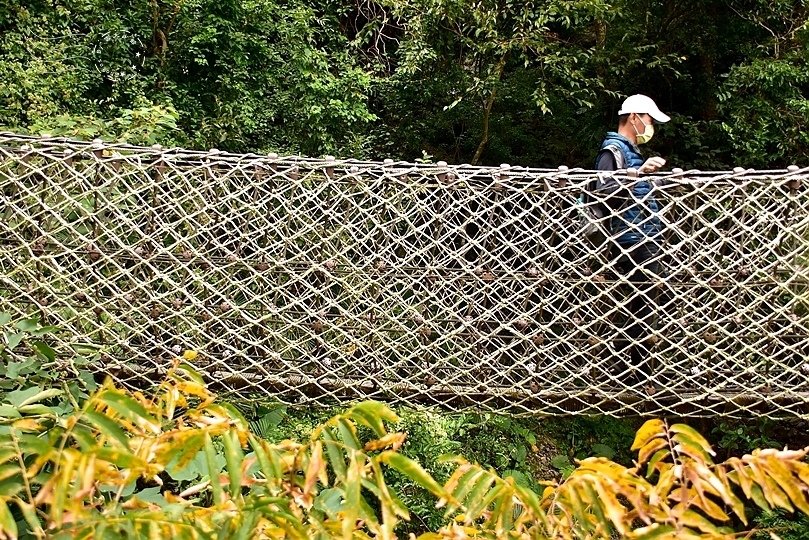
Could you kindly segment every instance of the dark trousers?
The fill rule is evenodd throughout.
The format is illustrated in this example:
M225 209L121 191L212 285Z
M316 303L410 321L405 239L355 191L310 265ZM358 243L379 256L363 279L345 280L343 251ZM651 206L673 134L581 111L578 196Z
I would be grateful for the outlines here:
M661 265L659 259L662 253L658 244L654 242L646 242L622 247L629 252L624 253L616 247L617 252L616 271L620 276L624 276L629 282L617 290L626 292L617 301L625 306L623 310L624 322L622 328L616 328L615 350L617 355L615 372L624 379L627 384L634 385L648 381L653 370L649 348L648 339L654 329L656 317L658 292L656 278L660 274Z

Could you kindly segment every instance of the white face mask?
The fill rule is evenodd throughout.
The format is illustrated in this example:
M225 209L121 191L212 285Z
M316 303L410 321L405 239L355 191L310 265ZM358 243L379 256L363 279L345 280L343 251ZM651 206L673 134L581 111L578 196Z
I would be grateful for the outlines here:
M643 133L639 133L637 129L633 123L633 127L636 133L636 143L639 145L648 143L652 138L654 134L654 125L651 123L647 125L639 115L638 117L644 126L644 130Z

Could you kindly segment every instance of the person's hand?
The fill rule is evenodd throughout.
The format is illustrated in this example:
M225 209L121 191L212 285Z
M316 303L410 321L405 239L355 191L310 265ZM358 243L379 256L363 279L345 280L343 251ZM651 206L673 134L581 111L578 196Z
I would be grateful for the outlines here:
M665 165L666 161L660 157L649 157L638 170L642 173L652 173L656 172Z

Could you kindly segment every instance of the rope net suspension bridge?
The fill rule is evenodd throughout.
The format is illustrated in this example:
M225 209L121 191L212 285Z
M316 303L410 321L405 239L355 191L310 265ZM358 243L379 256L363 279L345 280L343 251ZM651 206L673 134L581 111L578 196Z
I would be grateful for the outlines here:
M203 152L0 134L0 212L0 311L58 327L50 345L57 349L84 347L96 351L94 368L125 384L139 387L155 382L183 349L200 351L194 365L230 399L273 399L289 404L316 404L371 398L402 404L438 404L454 410L469 408L517 414L675 414L785 417L809 415L809 228L808 169L708 172L676 170L653 177L663 228L659 271L638 284L617 269L615 250L583 240L582 187L593 178L593 171L342 160ZM630 304L641 297L652 314L638 322ZM634 366L627 358L634 346L643 346L644 366ZM645 180L629 171L618 179L624 184Z

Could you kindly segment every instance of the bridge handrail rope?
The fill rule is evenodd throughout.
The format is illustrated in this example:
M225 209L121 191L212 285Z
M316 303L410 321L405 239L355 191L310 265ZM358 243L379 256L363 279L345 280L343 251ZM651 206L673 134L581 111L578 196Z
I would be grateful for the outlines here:
M96 367L125 384L142 387L159 378L175 354L188 348L200 351L197 367L230 398L276 400L291 404L322 404L373 397L401 404L437 404L457 410L470 408L518 414L675 414L785 417L809 415L809 167L766 170L703 171L675 169L650 176L620 170L613 176L624 188L636 181L654 184L647 199L596 197L608 215L589 224L624 223L623 232L640 230L644 222L625 223L628 207L663 224L652 266L626 271L632 252L608 226L601 244L584 239L580 194L598 173L580 168L537 169L504 164L497 167L228 153L0 133L0 311L19 317L36 316L60 329L51 345L65 350L78 345L98 351ZM660 209L651 213L650 196Z

